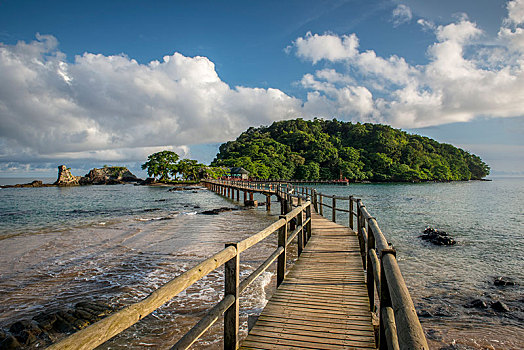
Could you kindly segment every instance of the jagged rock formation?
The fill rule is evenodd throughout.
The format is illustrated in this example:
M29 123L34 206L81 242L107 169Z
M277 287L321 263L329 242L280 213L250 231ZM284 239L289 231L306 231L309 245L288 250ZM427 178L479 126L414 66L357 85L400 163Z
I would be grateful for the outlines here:
M92 185L107 184L119 184L131 182L138 182L142 181L133 174L125 167L108 167L106 166L102 168L93 168L90 172L80 179L80 185L87 185L94 184Z
M57 180L54 184L58 186L74 186L79 185L79 181L81 177L72 175L69 168L68 169L65 165L62 165L58 166L58 176Z

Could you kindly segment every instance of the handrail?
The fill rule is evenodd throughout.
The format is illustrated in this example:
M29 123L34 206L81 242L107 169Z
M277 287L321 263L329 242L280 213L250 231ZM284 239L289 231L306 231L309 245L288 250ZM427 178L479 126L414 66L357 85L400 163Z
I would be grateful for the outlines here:
M277 260L277 287L285 279L286 271L286 258L287 248L297 236L298 251L299 255L311 236L311 210L312 202L308 200L302 203L303 196L294 193L295 189L279 183L276 187L271 184L263 187L259 184L253 184L234 182L237 188L297 198L298 204L295 208L280 216L278 220L264 229L249 237L237 243L228 243L225 248L199 264L163 285L141 301L134 303L48 347L49 350L66 349L93 349L136 323L160 307L190 286L221 266L225 265L225 293L223 298L189 331L170 349L187 349L219 319L224 314L224 349L236 349L238 345L239 319L239 295ZM278 246L266 260L247 277L239 282L240 254L269 236L278 231ZM226 185L222 181L207 181L205 186L224 195L223 187L219 191L216 185ZM294 231L288 236L288 228L294 222ZM232 189L229 194L234 195Z
M351 229L356 229L363 257L363 264L367 276L366 280L370 304L370 311L375 311L375 289L379 299L379 327L380 331L378 343L378 349L429 349L428 345L409 292L407 288L396 259L396 252L382 232L376 220L368 211L361 199L356 198L322 194L314 191L313 203L318 212L323 216L325 207L332 209L332 220L336 222L336 212L344 212L349 214L349 225ZM335 206L337 200L349 200L349 209L345 209ZM324 198L332 199L333 205L327 204ZM356 227L354 228L354 218L358 219Z

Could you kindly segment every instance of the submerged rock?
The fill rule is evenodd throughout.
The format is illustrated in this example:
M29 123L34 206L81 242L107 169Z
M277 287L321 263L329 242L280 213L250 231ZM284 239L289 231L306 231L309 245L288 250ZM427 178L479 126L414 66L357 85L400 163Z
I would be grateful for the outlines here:
M471 301L468 304L464 305L466 308L470 308L487 309L488 307L488 306L486 302L480 299L475 299Z
M500 312L510 312L510 310L508 306L502 302L500 301L496 301L491 304L491 308L495 311Z
M222 212L226 212L231 211L238 210L237 208L225 207L220 207L222 208L216 208L211 210L207 210L200 213L202 214L205 215L217 215Z
M496 286L512 286L519 285L513 279L506 277L502 277L495 277L493 281L493 284Z
M429 227L428 227L423 231L423 235L420 235L419 237L436 245L443 245L448 246L457 244L456 243L456 241L444 231L442 231Z

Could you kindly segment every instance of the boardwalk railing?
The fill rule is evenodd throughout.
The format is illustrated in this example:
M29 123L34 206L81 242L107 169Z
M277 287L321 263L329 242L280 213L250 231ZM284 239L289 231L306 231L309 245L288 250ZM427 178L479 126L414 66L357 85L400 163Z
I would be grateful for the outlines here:
M413 304L397 263L394 250L382 233L375 219L369 213L361 200L352 196L346 197L324 195L309 187L296 187L291 184L275 182L269 183L223 180L205 181L208 188L222 195L240 200L240 191L244 191L244 201L252 204L254 192L266 196L266 207L270 207L270 198L273 194L279 198L281 205L281 214L278 220L261 231L240 242L226 244L224 249L160 287L140 302L134 303L49 347L48 349L92 349L112 338L154 311L205 276L223 265L225 270L224 285L224 297L187 333L170 349L187 349L224 314L224 349L236 349L239 344L239 296L255 279L277 261L277 287L284 281L286 273L287 249L296 237L299 257L311 236L311 207L320 214L324 215L324 207L331 209L331 219L336 222L337 212L348 213L348 226L354 230L355 218L363 266L366 271L366 279L371 311L379 310L379 327L378 348L383 349L429 349ZM277 247L262 264L243 280L239 282L240 268L240 254L270 236L277 231ZM380 302L375 306L375 294ZM348 201L344 207L339 204Z
M324 215L324 207L331 209L331 218L334 223L337 219L337 212L348 213L348 224L351 229L355 229L354 224L356 219L356 229L359 240L363 266L366 271L366 280L370 304L370 312L379 309L379 332L378 349L428 349L427 342L410 295L397 263L395 249L387 241L376 220L367 210L361 199L352 196L346 197L322 194L313 190L312 201L314 208L319 214ZM347 201L346 206L336 205L343 201ZM377 307L375 304L375 292L379 302Z
M187 333L170 349L187 349L224 314L224 349L237 349L239 344L239 295L259 276L277 260L277 287L281 284L285 277L288 246L297 238L299 256L311 235L311 202L303 197L292 194L294 190L281 185L270 185L254 184L249 186L251 197L254 190L260 193L273 194L284 197L291 201L291 196L295 196L298 204L295 208L279 216L278 220L259 232L239 242L225 244L225 248L199 264L163 285L141 301L130 305L111 315L87 327L52 345L47 349L93 349L115 336L147 316L186 289L213 271L223 265L225 269L224 286L224 297ZM240 269L240 254L273 234L277 231L277 247L267 259L244 280L239 281ZM206 182L207 187L222 194L228 193L234 195L232 184L224 182ZM236 189L241 188L242 184L238 183ZM248 190L248 184L243 188Z

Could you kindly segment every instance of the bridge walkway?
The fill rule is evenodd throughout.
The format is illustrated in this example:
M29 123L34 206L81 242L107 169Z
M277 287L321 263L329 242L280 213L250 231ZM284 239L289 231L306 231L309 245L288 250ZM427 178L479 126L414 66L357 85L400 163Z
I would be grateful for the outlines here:
M312 236L302 253L266 306L248 336L241 344L241 349L376 349L371 315L369 311L369 300L366 287L358 239L355 232L345 227L330 221L316 213L312 213Z

